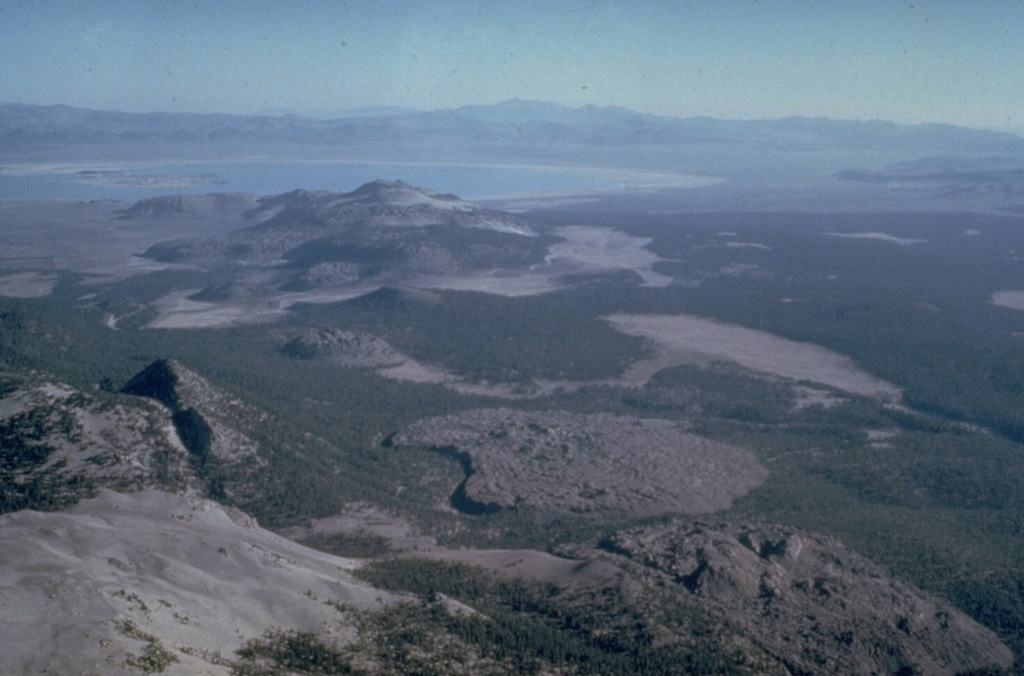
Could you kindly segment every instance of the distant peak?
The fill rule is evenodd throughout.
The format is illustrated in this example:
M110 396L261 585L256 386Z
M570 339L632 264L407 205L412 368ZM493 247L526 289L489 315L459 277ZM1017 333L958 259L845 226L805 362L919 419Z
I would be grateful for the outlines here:
M400 180L392 180L377 179L361 186L347 195L352 198L385 202L390 202L403 197L421 197L427 193Z
M417 191L414 187L399 180L390 181L383 179L377 179L361 186L352 192L352 194L359 194L370 193L375 194L398 191Z
M458 208L464 210L470 210L476 208L452 194L442 194L429 189L412 186L400 180L393 181L378 179L361 186L343 197L353 200L400 206L427 205L445 209Z

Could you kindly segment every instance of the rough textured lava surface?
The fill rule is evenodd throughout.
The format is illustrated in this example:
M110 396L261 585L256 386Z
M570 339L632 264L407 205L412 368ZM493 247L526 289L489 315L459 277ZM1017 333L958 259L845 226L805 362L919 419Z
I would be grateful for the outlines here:
M849 550L833 538L781 526L728 523L714 524L676 521L670 524L621 531L601 544L615 564L646 571L651 585L677 590L677 596L695 598L781 662L794 674L953 674L995 665L1006 667L1014 661L1011 651L991 632L945 602L895 578L877 564Z
M723 509L764 480L768 472L748 451L686 432L671 421L600 414L584 415L553 411L518 411L507 409L484 409L418 421L392 436L387 442L396 447L427 447L460 460L468 477L452 497L454 505L464 511L492 511L511 508L530 508L547 513L591 513L597 516L650 516L667 513L705 513Z

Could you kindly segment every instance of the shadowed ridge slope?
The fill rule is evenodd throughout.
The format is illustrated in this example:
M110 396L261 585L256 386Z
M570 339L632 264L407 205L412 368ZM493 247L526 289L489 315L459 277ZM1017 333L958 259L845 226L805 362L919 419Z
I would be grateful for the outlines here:
M134 377L121 389L122 393L154 399L168 408L175 428L182 443L190 453L194 469L206 483L207 491L211 497L233 501L258 494L259 490L257 476L267 463L260 455L259 446L239 429L247 422L261 418L262 413L225 393L174 359L161 359L153 363Z

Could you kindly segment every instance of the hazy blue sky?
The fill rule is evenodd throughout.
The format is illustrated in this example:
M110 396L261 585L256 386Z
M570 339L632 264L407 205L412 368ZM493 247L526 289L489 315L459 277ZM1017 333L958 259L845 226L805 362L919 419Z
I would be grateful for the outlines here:
M0 100L45 104L62 103L95 108L148 111L327 113L374 104L432 109L521 98L548 100L567 105L619 105L640 111L681 116L706 115L730 118L780 117L793 114L909 122L935 121L1024 131L1024 4L1021 0L845 0L709 0L705 1L579 0L280 1L0 0Z

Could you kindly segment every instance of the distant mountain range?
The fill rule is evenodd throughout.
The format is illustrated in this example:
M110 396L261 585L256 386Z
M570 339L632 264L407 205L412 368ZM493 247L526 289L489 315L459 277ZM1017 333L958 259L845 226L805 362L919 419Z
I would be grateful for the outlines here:
M108 156L218 156L287 156L436 161L557 162L588 165L668 167L695 166L718 172L753 163L759 171L770 163L767 158L787 157L818 166L825 156L831 172L859 165L848 160L852 157L872 157L874 168L936 155L1003 156L1024 157L1024 138L1010 133L935 124L903 125L881 121L849 121L801 117L766 120L724 120L705 117L679 118L644 114L617 107L567 107L539 101L511 100L504 103L421 112L378 110L325 120L296 116L252 116L217 114L156 113L142 114L81 109L63 105L43 106L13 103L0 105L0 161L44 157Z
M903 125L878 120L856 121L803 117L757 120L728 120L705 117L679 118L640 113L616 106L600 107L589 105L573 108L546 102L515 99L495 105L476 105L422 112L399 109L375 109L327 120L294 115L272 116L172 113L133 113L91 110L62 105L0 104L0 136L7 146L28 143L160 142L187 143L223 142L238 139L254 142L325 142L342 144L363 140L389 140L396 131L441 137L475 138L491 141L531 140L603 144L734 142L741 140L770 141L779 145L813 141L828 137L845 143L874 144L889 142L943 146L952 149L999 151L1011 147L1024 148L1024 138L1010 133L936 124Z

